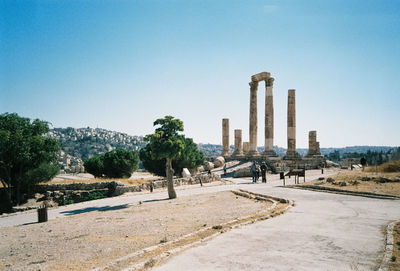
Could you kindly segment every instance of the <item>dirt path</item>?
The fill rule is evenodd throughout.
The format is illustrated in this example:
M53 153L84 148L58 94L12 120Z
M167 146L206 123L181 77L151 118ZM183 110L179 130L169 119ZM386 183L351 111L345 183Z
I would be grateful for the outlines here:
M208 227L216 226L214 231L219 231L219 225L237 218L248 216L264 210L270 206L271 202L259 202L238 196L229 191L199 195L185 196L172 200L147 201L140 204L124 205L104 211L96 211L52 220L46 223L2 228L0 235L0 270L88 270L108 263L138 250L179 238L184 235ZM124 267L123 262L107 267L112 270L119 270Z

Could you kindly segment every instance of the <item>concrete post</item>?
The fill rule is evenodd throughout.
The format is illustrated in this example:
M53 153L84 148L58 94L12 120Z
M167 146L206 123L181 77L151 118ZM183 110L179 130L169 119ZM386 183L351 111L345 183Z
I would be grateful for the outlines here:
M230 152L229 147L229 119L225 118L223 119L222 120L222 141L223 149L221 155L222 156L224 157L229 156Z
M265 103L265 150L263 154L270 157L276 157L277 155L273 149L274 129L274 120L273 97L273 86L274 78L271 77L266 80L265 81L266 90Z
M235 129L234 132L234 137L235 135L234 142L235 149L232 155L233 156L241 156L243 155L242 148L242 130L240 129Z
M258 82L254 81L253 81L249 83L250 87L250 105L249 126L249 148L248 155L252 156L256 156L259 154L257 150L257 132L258 128L257 117L257 98Z

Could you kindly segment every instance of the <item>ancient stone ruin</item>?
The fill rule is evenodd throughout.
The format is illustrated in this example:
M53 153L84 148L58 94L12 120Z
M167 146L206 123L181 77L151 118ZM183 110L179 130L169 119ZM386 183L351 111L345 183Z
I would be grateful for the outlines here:
M287 140L288 144L286 154L280 159L275 152L273 148L274 132L274 118L273 89L274 79L269 72L262 72L251 76L250 89L249 131L249 142L242 142L242 129L234 129L234 152L230 155L229 148L229 118L224 118L222 122L222 134L223 150L221 155L227 160L233 159L246 160L261 160L266 161L275 171L296 168L304 168L308 169L324 167L325 163L325 157L320 153L319 144L316 139L316 131L309 131L309 150L306 156L302 158L296 150L296 93L295 89L288 89L287 126ZM258 117L257 101L258 95L258 86L261 81L265 81L265 125L264 152L259 153L257 149Z

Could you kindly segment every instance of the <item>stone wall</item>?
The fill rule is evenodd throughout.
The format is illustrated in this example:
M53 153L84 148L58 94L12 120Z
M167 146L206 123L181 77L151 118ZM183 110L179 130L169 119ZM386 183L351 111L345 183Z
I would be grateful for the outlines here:
M55 191L70 190L74 190L87 191L96 190L107 189L112 186L124 186L124 184L118 181L110 181L104 182L98 181L100 182L90 183L83 183L61 184L50 184L40 185L36 186L35 191L35 192L40 193L44 193L47 191Z
M92 193L97 191L103 193L108 196L117 196L125 193L126 192L138 192L150 190L151 182L144 183L136 185L125 185L118 181L112 181L110 182L82 183L64 184L59 184L39 185L35 187L35 192L38 193L45 194L47 199L58 199L54 201L59 203L64 201L65 197L70 198L74 197L79 198L80 196L85 197L87 193ZM199 184L200 182L204 183L208 183L221 180L220 176L215 174L207 175L209 174L199 174L195 176L187 178L174 178L174 186L189 185ZM167 179L153 181L154 188L167 188ZM75 199L74 202L78 202Z
M202 183L208 183L216 181L221 181L221 179L219 175L213 174L210 175L206 174L199 174L195 176L187 178L176 178L172 181L174 181L174 186L189 185L200 184L200 179ZM117 186L114 195L120 195L126 192L139 192L147 190L150 190L150 186L151 184L149 181L148 183L138 184L140 185L126 186ZM155 189L162 188L166 188L167 186L167 181L168 180L164 179L163 180L153 181L153 184Z

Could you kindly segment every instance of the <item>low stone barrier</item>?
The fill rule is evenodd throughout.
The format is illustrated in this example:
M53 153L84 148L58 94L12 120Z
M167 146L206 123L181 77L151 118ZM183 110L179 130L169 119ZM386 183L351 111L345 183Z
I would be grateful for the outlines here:
M149 190L152 183L154 189L167 187L167 180L165 179L160 180L134 185L125 185L119 181L88 183L58 184L42 185L36 186L35 191L37 193L45 194L47 199L52 199L61 205L65 204L66 200L71 200L74 202L84 201L85 198L88 198L89 194L96 192L100 193L105 196L117 196L129 192L139 192ZM215 174L207 175L209 174L199 174L195 176L186 178L173 178L174 186L188 185L199 184L200 182L204 183L208 183L217 181L221 181L220 176Z
M173 178L174 186L188 185L199 184L200 182L204 183L208 183L217 181L221 181L220 176L215 174L207 175L209 174L199 174L193 177L183 178ZM140 192L146 190L150 190L151 181L147 183L144 183L136 185L128 186L117 186L113 195L114 196L120 195L127 192ZM153 181L154 189L163 188L167 187L167 179L162 179L164 180Z
M40 193L44 193L47 191L52 191L71 190L82 190L87 191L96 190L107 189L111 186L124 186L124 184L119 181L111 181L103 182L99 181L101 182L89 183L83 183L61 184L53 184L39 185L35 187L35 192Z

